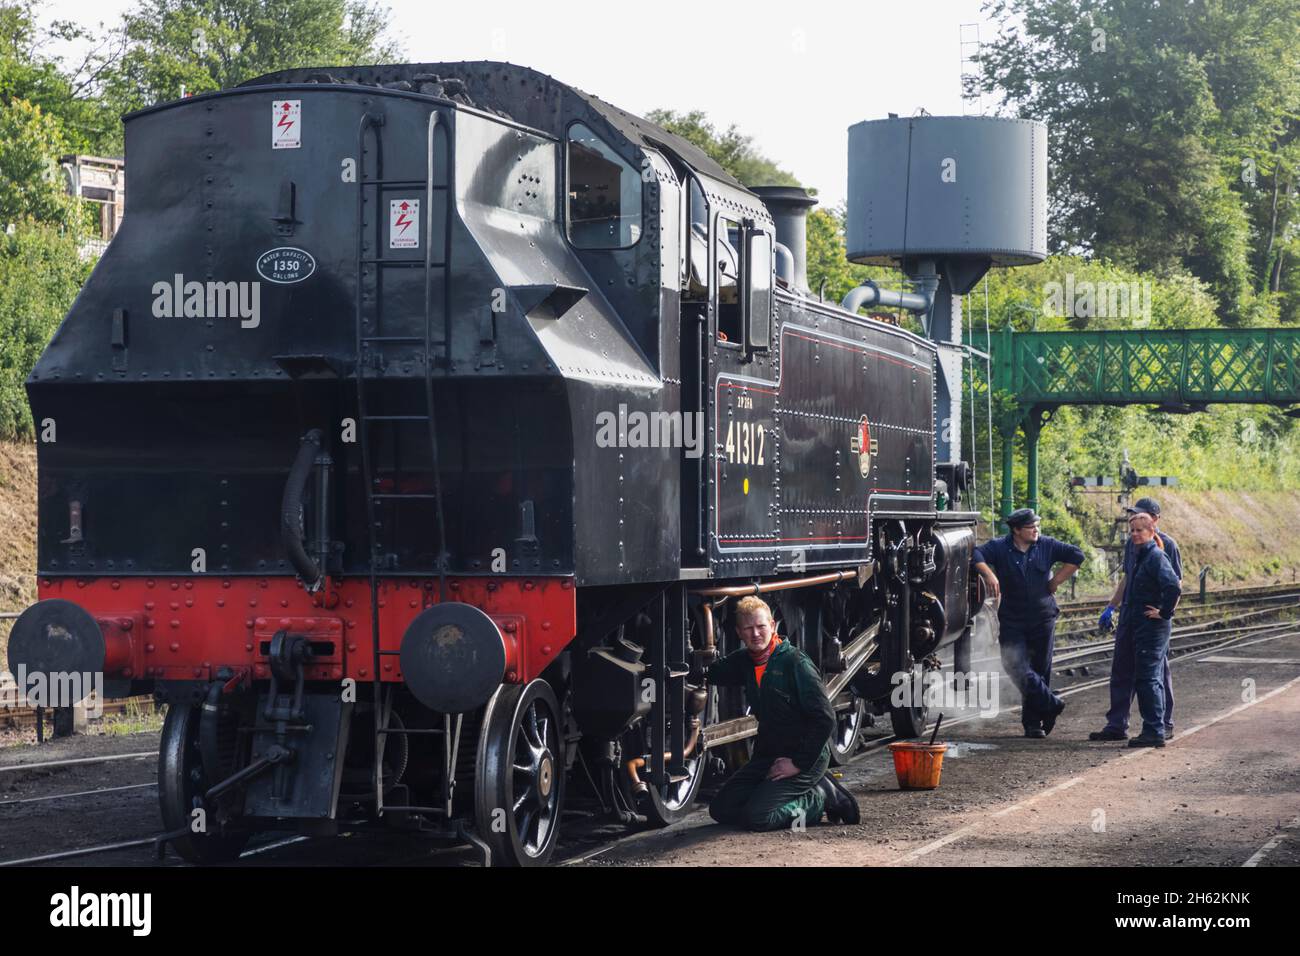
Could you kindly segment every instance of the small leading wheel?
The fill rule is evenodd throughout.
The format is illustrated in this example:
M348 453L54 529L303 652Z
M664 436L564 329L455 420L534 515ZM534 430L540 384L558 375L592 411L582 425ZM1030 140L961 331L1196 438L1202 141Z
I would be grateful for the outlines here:
M165 830L169 832L190 828L190 834L171 842L172 846L183 859L195 864L214 864L230 862L238 858L251 834L247 832L220 830L215 806L205 808L205 833L196 833L192 831L195 802L215 781L207 779L202 762L199 728L201 710L176 703L169 708L161 735L158 774L159 802Z
M475 780L476 819L479 833L491 849L493 866L544 866L549 860L557 844L564 785L564 755L561 744L558 702L549 684L539 678L526 685L502 685L487 706L479 743Z
M865 701L854 694L849 709L836 711L836 727L832 735L830 761L832 765L841 766L847 765L854 759L859 747L864 725Z

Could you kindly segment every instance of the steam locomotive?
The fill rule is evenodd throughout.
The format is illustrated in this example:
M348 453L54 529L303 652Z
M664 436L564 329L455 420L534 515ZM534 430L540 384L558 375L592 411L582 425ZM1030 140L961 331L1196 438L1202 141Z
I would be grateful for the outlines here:
M126 116L127 207L122 226L27 381L34 417L55 439L39 443L39 594L10 637L9 668L30 673L103 673L108 697L151 692L169 704L159 755L159 796L168 841L191 862L233 860L259 829L328 834L378 824L471 840L493 864L545 864L556 850L563 808L584 806L629 823L669 824L687 812L707 780L744 762L756 726L736 692L707 685L706 664L735 646L731 599L756 592L773 603L782 631L819 665L839 716L834 757L851 760L868 714L886 714L903 737L923 731L925 707L890 703L895 678L934 664L939 648L965 645L976 605L969 565L976 515L961 506L971 476L947 433L951 346L823 301L807 289L802 190L743 187L691 142L533 70L491 61L284 71ZM956 253L900 248L884 256L914 271L918 291L856 290L855 302L893 303L936 323L975 274Z

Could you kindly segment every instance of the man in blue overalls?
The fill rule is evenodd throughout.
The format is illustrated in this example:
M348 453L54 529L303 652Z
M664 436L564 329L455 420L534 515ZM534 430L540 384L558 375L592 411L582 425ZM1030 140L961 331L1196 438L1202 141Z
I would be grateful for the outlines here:
M1133 546L1133 568L1127 579L1121 612L1121 627L1131 627L1135 667L1135 688L1143 723L1142 733L1128 742L1129 747L1164 747L1165 709L1162 668L1166 664L1173 612L1181 593L1181 586L1165 553L1156 545L1154 521L1148 513L1134 513L1130 519L1130 540Z
M999 639L1004 667L1022 697L1022 721L1026 738L1042 738L1051 732L1066 703L1050 689L1055 623L1059 610L1053 595L1060 585L1076 572L1086 557L1080 548L1040 534L1040 517L1028 508L1015 511L1006 519L1010 532L975 549L973 563L993 595L999 596ZM1060 567L1054 574L1051 569L1059 563Z
M1135 663L1132 628L1122 618L1116 631L1110 678L1110 708L1106 715L1106 725L1102 730L1090 733L1089 740L1126 741L1132 702L1135 696ZM1152 518L1155 534L1154 540L1157 547L1163 550L1177 578L1182 579L1180 551L1174 538L1159 529L1160 506L1153 498L1143 497L1127 510L1129 515L1146 514ZM1102 631L1111 630L1113 613L1121 606L1127 582L1133 572L1134 548L1131 538L1126 540L1121 564L1122 572L1112 599L1102 613L1099 624ZM1173 737L1173 709L1174 701L1169 663L1167 657L1162 666L1164 710L1164 740Z

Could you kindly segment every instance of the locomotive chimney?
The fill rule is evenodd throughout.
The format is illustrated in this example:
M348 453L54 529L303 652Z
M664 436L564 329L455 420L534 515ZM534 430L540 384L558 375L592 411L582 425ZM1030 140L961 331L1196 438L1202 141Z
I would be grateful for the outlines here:
M750 191L759 196L765 204L775 223L776 240L789 249L793 259L793 285L797 289L808 293L806 257L806 221L809 209L817 203L803 188L789 186L750 186Z

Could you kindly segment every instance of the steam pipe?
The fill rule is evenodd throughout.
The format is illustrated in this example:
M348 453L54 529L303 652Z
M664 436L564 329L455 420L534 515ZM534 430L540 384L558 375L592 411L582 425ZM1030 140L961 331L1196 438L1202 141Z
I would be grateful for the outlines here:
M838 582L857 577L857 571L839 571L806 577L764 583L692 589L690 593L708 597L736 597L776 591Z
M793 290L809 295L807 273L807 217L810 209L818 202L801 187L781 186L754 186L749 189L761 199L772 217L776 241L787 248L792 258L793 275L789 286Z
M794 255L790 248L778 241L774 245L776 256L776 272L777 278L784 282L787 287L795 288L795 260Z
M641 792L647 789L645 782L640 779L639 771L645 768L646 762L645 757L636 757L625 761L624 767L635 792ZM690 757L698 743L701 731L700 719L696 717L691 720L692 726L691 733L683 752L683 759ZM671 759L670 751L665 751L665 760Z
M934 290L929 290L923 293L913 293L882 289L874 280L867 280L864 284L854 288L844 297L841 306L849 312L856 313L859 307L878 304L883 306L901 308L914 313L928 313L934 302Z

